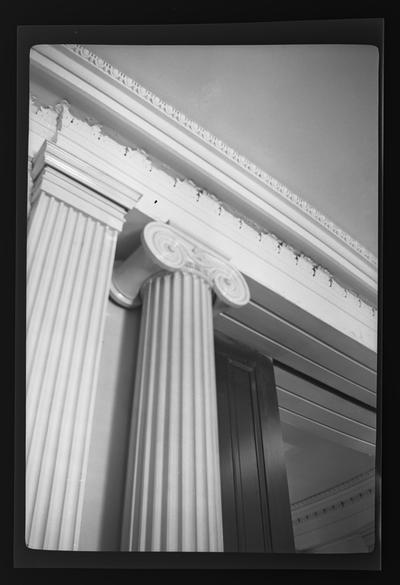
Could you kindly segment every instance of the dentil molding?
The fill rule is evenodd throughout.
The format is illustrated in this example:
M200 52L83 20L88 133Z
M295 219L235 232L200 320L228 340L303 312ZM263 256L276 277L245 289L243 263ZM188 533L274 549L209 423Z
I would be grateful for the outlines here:
M346 244L371 264L377 267L377 259L373 254L347 233L314 207L279 181L257 166L200 125L150 91L91 51L87 47L77 44L65 44L64 47L95 67L122 85L141 99L206 143L225 157L249 173L305 213Z
M375 469L371 469L327 490L295 503L291 507L293 527L296 544L299 550L310 550L321 544L326 544L348 536L349 532L361 534L367 529L373 532L374 522Z
M355 476L344 482L333 486L328 489L293 503L291 506L292 514L296 514L296 522L300 523L306 520L310 516L316 516L324 514L331 510L344 507L374 491L375 468Z
M332 521L331 515L337 513L338 511L342 512L344 508L348 509L361 500L371 499L374 494L375 469L371 469L346 481L332 487L324 491L294 503L291 506L293 522L295 527L305 524L319 518L326 517L328 522Z

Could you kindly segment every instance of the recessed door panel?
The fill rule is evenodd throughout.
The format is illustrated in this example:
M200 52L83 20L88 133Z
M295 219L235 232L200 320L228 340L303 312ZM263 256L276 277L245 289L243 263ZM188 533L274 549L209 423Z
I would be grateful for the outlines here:
M224 534L224 551L229 552L294 552L293 535L283 447L272 364L268 359L255 353L248 353L237 345L218 339L216 343L216 363L220 448Z

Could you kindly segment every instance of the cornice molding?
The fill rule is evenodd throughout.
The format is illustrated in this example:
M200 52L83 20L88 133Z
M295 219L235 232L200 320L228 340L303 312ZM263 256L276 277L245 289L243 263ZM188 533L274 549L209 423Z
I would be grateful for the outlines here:
M110 198L112 188L115 194L120 193L117 201L128 209L137 203L140 196L132 190L132 186L122 185L123 178L127 176L137 176L138 170L147 177L146 182L152 185L162 185L162 189L168 188L174 191L174 197L184 198L232 226L238 240L250 242L260 248L262 255L274 258L282 268L286 267L292 276L308 277L314 290L319 288L337 304L349 312L353 316L358 314L361 321L372 321L376 326L377 314L376 307L340 283L328 270L260 226L256 222L249 220L213 195L190 180L175 177L158 168L150 156L144 150L131 148L108 136L101 125L93 121L83 120L72 114L68 103L64 101L54 106L44 107L32 95L30 105L31 122L39 122L45 126L52 138L44 152L49 161L62 160L63 165L68 164L69 172L75 176L81 164L78 156L70 153L76 151L78 143L91 147L91 157L95 153L110 160L110 165L116 163L123 172L121 179L109 169L106 177L104 164L101 159L94 159L93 173L89 173L91 166L85 160L82 171L77 178L93 188L93 184L88 182L90 175L96 176L95 189ZM64 153L57 145L68 146L69 152ZM41 155L36 155L35 160L39 159ZM102 185L99 189L100 179Z
M340 511L351 506L364 499L373 497L374 489L375 470L371 469L348 480L319 493L292 504L291 508L294 525L295 527L306 522Z
M244 156L230 147L214 135L171 105L165 102L153 93L94 53L84 46L77 44L65 44L64 47L95 67L123 86L145 102L192 134L199 138L211 147L249 173L254 177L284 198L345 243L373 266L377 267L377 258L361 244L300 196L289 189L286 186L250 161Z
M41 171L36 177L32 190L31 205L33 206L35 202L44 193L48 196L62 202L68 206L76 209L83 214L96 220L100 223L113 229L118 232L122 229L125 218L125 212L121 207L90 189L58 169L48 165L44 164Z
M224 203L224 208L230 207L238 219L240 214L260 225L264 231L272 232L305 255L314 258L315 263L326 268L347 288L355 291L373 305L377 301L377 269L344 242L287 200L254 177L228 158L221 156L217 151L148 104L122 85L62 45L40 45L31 50L31 79L37 86L38 95L43 90L50 91L61 99L69 99L73 107L79 107L82 111L77 116L87 119L92 126L94 118L103 123L104 133L136 149L143 148L157 158L159 166L171 174L189 178L205 189L216 194ZM176 198L166 195L153 218L167 220ZM51 131L43 125L36 124L31 145L39 141L40 134ZM74 148L83 155L86 146L75 142ZM178 206L182 205L190 212L191 202L178 201ZM139 206L149 210L145 198ZM158 179L167 177L157 168ZM106 144L104 139L103 146L112 151L111 144ZM199 208L208 199L202 198L199 203ZM103 155L104 166L108 166L108 160ZM138 183L132 177L132 184Z
M103 196L104 200L116 204L125 211L134 207L140 199L141 195L130 189L117 177L103 171L100 167L94 166L74 155L71 151L67 151L56 144L56 143L45 140L32 161L31 177L35 182L44 167L50 167L59 171L80 184L84 185L89 189Z

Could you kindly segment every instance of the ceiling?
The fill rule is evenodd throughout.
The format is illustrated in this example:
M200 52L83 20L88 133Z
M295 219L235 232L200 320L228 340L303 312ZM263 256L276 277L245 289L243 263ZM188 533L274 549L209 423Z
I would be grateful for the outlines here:
M365 45L301 45L183 46L139 46L86 45L91 50L200 124L309 202L376 255L378 234L378 53L374 47Z

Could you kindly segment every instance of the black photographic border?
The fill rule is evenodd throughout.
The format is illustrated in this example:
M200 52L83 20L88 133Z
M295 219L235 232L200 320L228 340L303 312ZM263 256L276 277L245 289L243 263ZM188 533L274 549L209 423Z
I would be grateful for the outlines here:
M294 569L303 570L381 571L381 484L382 462L382 400L383 330L382 326L383 304L382 276L383 264L383 202L384 166L383 155L384 39L385 21L380 17L307 18L306 14L296 18L273 18L261 21L237 22L214 22L180 23L172 12L170 23L144 23L133 25L18 25L17 30L17 77L16 110L17 126L16 149L16 180L17 186L16 223L15 304L15 385L14 514L13 565L18 568L173 569L268 569L274 572L290 572ZM353 554L304 554L154 553L42 551L27 548L24 541L25 465L25 310L26 288L25 268L26 254L26 167L29 120L28 115L29 93L29 50L32 45L59 43L102 44L354 44L368 44L378 47L380 58L379 93L380 104L379 141L379 285L378 306L379 310L378 343L378 405L376 467L376 545L373 553Z

